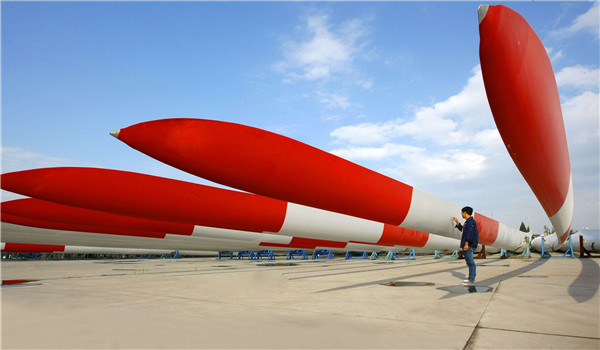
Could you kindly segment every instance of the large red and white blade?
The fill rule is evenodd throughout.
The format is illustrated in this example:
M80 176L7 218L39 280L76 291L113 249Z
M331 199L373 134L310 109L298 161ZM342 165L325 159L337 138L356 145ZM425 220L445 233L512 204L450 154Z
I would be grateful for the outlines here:
M448 237L460 237L460 232L455 229L451 217L460 215L461 206L426 193L406 184L296 140L257 128L228 122L199 119L165 119L141 123L110 133L132 147L158 160L187 172L227 186L293 203L391 225ZM475 218L480 231L480 243L511 250L522 246L526 234L477 213Z
M478 8L480 40L480 60L487 97L498 129L505 145L514 162L536 196L552 223L561 243L569 236L573 212L573 187L569 155L558 90L550 60L540 39L522 16L513 10L503 5L482 5Z
M106 169L67 167L38 169L2 174L0 184L3 189L36 198L1 203L3 214L80 226L43 227L65 230L125 234L133 235L149 231L146 235L166 234L164 233L244 240L254 240L264 245L271 244L282 247L333 245L341 249L349 243L375 245L392 247L397 246L422 247L434 249L448 249L457 245L456 240L445 237L438 237L427 233L286 202L257 195L142 174ZM91 231L81 226L99 226ZM21 221L11 223L29 225ZM262 232L273 233L278 235L266 235ZM102 226L110 226L110 232Z

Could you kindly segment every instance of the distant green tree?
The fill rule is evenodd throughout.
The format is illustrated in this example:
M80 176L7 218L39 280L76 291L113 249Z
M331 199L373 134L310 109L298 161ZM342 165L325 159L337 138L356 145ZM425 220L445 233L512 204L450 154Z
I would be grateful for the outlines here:
M547 236L555 233L555 229L553 227L552 229L548 228L545 224L544 226L544 231L543 236Z
M524 222L522 222L520 227L520 231L523 232L530 232L530 228L525 225Z

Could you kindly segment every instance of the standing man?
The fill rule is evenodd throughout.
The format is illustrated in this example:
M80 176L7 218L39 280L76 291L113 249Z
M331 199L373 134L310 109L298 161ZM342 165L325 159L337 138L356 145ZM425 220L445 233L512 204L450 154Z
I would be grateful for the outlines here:
M473 251L478 245L479 232L475 221L472 216L473 212L472 208L467 206L461 209L462 217L466 220L463 227L455 216L451 219L455 221L457 229L462 231L461 241L460 246L463 251L463 255L465 258L469 271L469 275L467 280L464 280L462 284L470 286L473 285L476 277L476 265L473 258Z

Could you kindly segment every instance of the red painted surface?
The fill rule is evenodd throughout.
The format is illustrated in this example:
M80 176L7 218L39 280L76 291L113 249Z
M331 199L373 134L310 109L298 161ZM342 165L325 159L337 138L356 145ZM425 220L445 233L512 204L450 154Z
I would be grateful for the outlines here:
M352 241L352 243L356 243L376 245L391 246L397 245L415 247L423 247L427 242L429 238L429 233L414 230L396 226L385 224L382 235L379 241L375 243L363 242L356 242Z
M86 225L100 227L108 227L147 231L156 231L156 232L185 235L192 235L194 229L194 225L163 221L137 218L119 215L93 210L64 205L32 198L27 198L4 202L3 201L0 205L2 215L9 214L16 216L38 220L56 222L64 224Z
M108 212L115 214L149 219L258 232L266 231L277 232L282 228L288 203L256 195L147 175L122 171L94 168L65 167L36 169L4 174L0 176L0 185L2 189L28 196L67 205Z
M154 158L187 172L218 183L269 197L380 222L398 225L403 221L410 207L412 187L393 179L298 141L268 131L233 123L196 119L167 119L141 123L120 130L119 139L134 148Z
M289 244L272 243L266 242L261 242L258 246L263 246L284 248L305 249L315 249L316 247L339 248L345 248L347 244L346 242L342 242L325 240L313 239L298 237L293 237Z
M34 282L39 280L2 280L2 285L7 285L22 284L30 282Z
M27 253L43 253L62 252L66 249L64 245L53 245L35 244L13 243L5 243L5 246L2 252Z
M64 223L49 221L39 220L21 217L9 214L2 214L2 222L25 226L47 229L80 232L107 234L130 236L156 238L164 238L166 234L165 232L148 231L144 231L111 227L73 224Z
M485 17L479 26L480 36L480 59L487 96L496 124L511 157L536 196L549 217L557 213L565 201L568 192L571 172L566 137L557 86L551 64L543 44L523 17L508 7L499 5L490 6Z
M479 234L479 244L486 245L493 245L497 238L499 229L499 222L478 213L475 213L474 218L475 222L476 222Z

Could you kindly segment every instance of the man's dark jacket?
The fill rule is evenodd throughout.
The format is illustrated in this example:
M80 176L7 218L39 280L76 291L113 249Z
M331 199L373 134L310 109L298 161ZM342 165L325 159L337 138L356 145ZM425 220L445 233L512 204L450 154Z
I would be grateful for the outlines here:
M465 242L469 242L469 247L476 249L478 242L479 234L477 226L475 221L472 216L465 221L464 228L460 223L455 227L462 231L460 247L464 249Z

